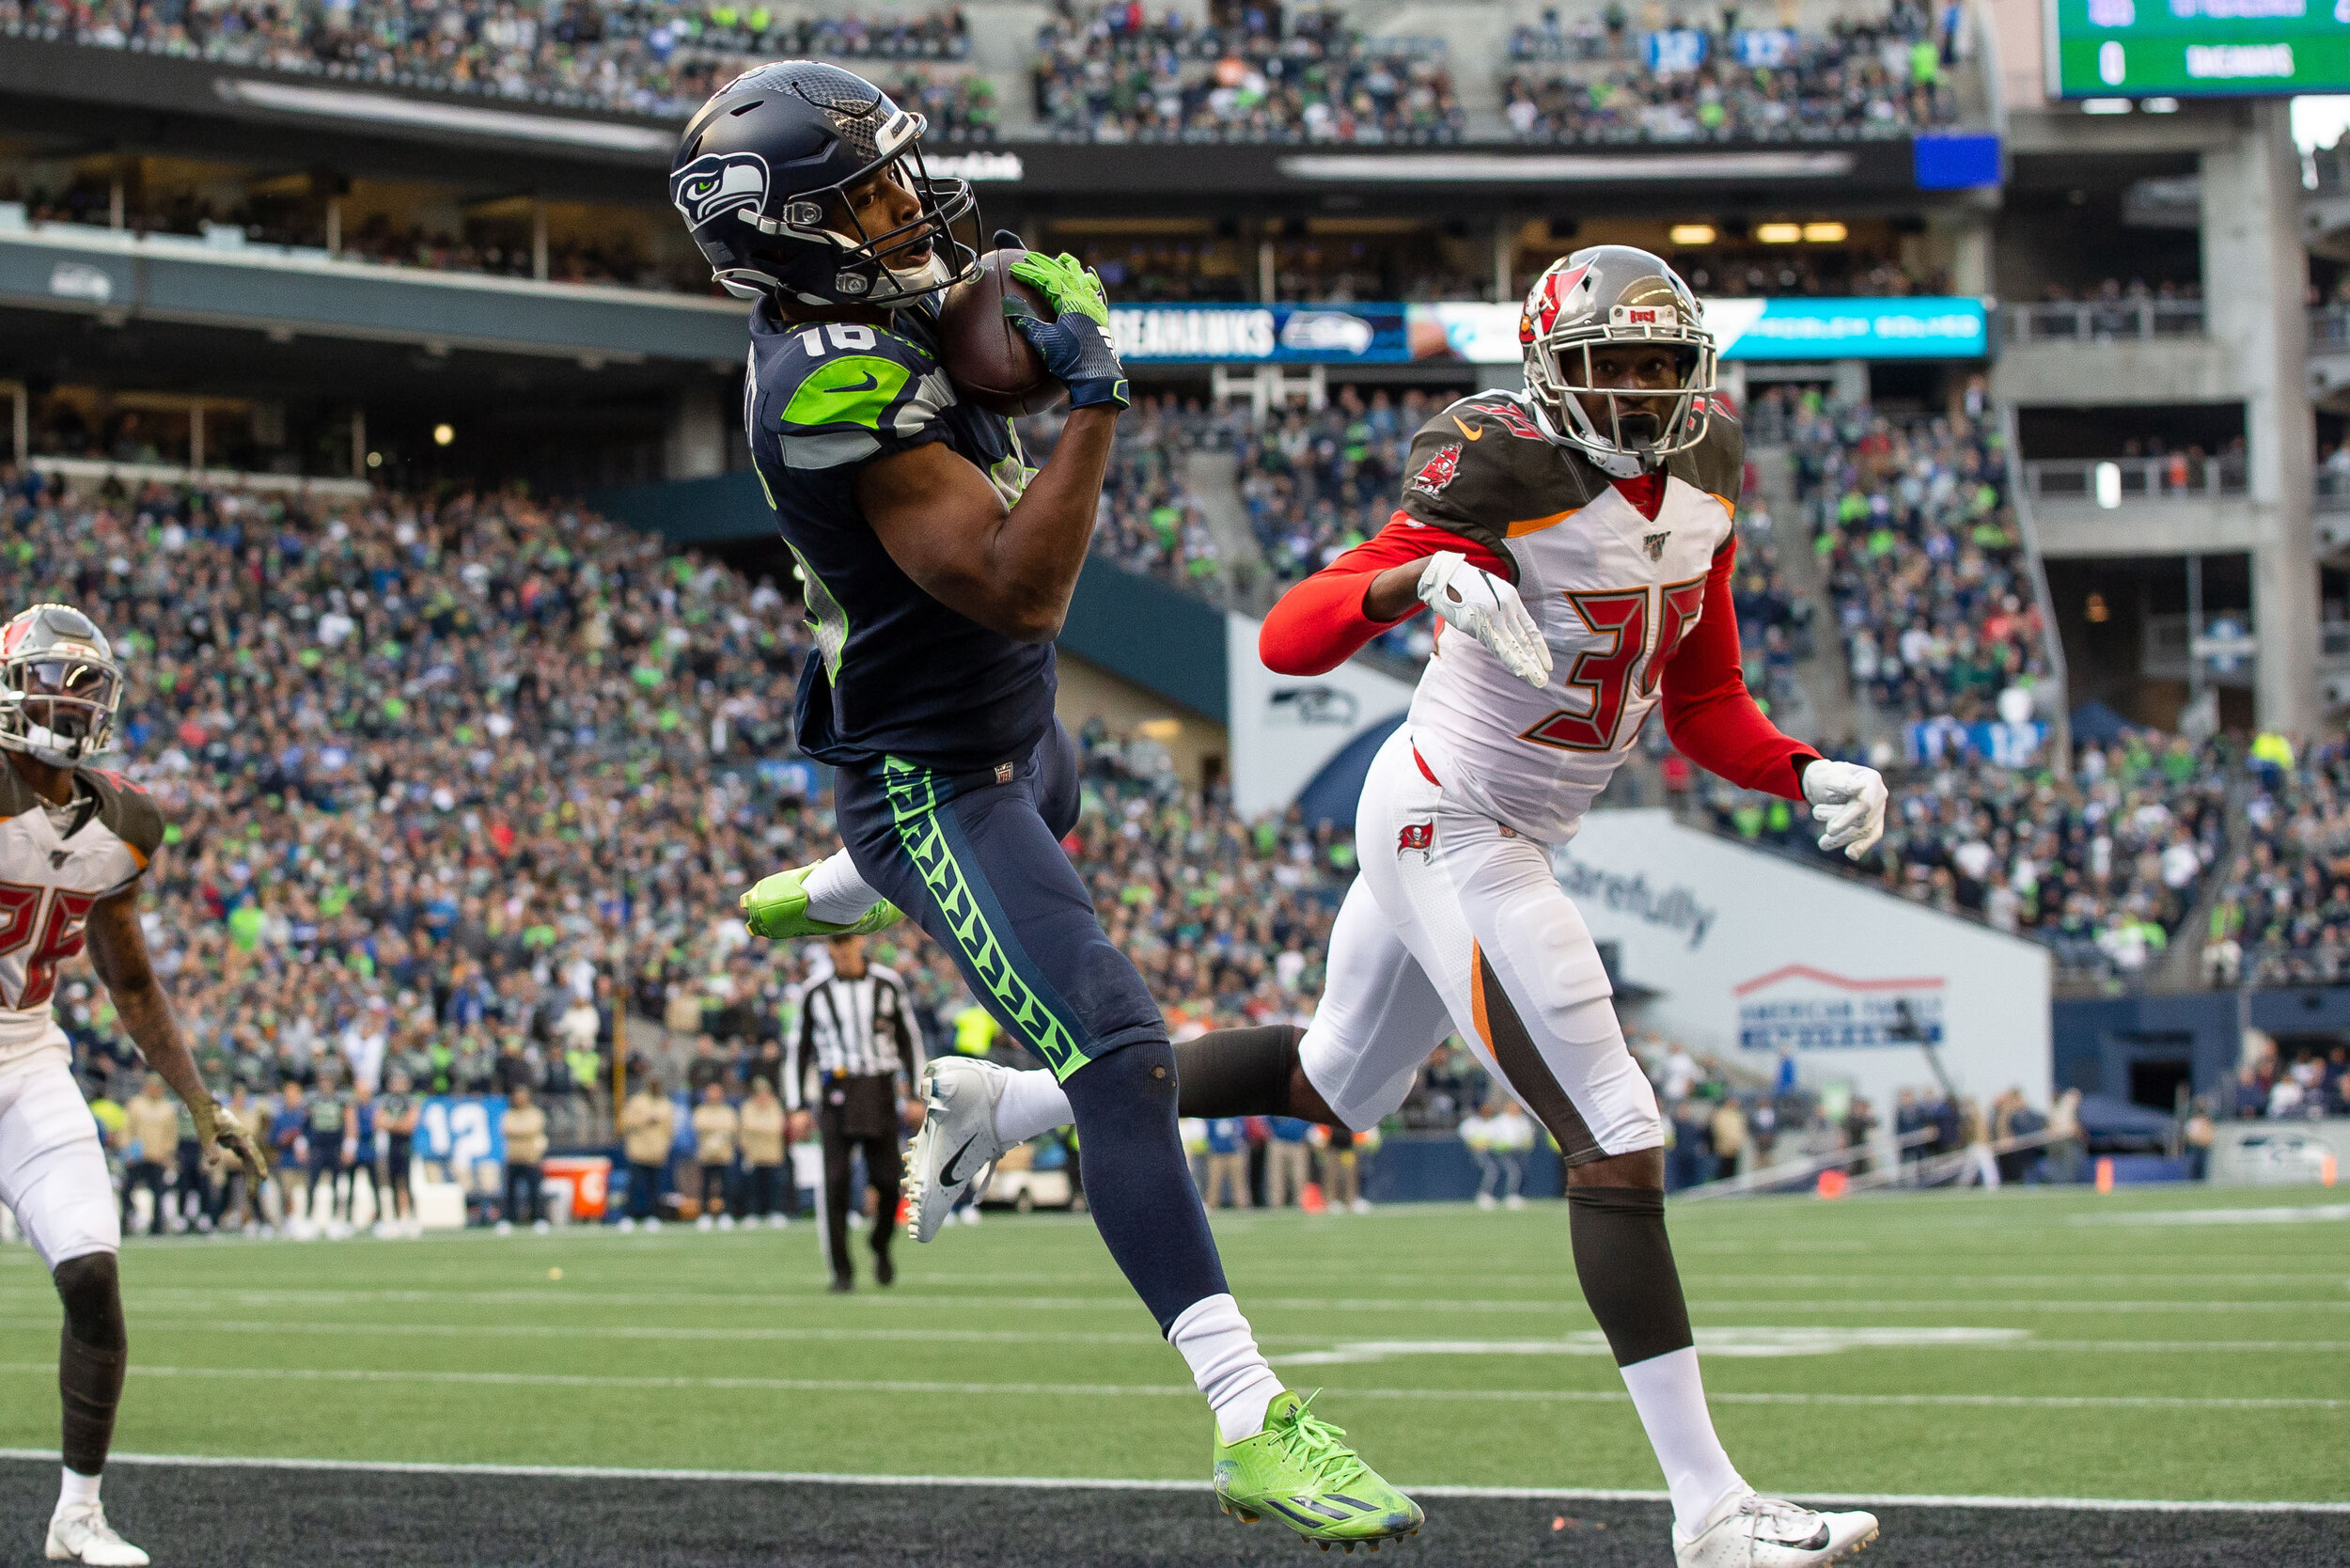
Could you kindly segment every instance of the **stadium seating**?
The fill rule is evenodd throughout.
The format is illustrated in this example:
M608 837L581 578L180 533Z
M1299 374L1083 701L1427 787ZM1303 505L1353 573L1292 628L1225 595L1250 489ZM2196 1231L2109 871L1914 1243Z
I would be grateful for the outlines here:
M1085 140L1189 139L1447 142L1459 138L1465 123L1437 39L1362 37L1337 10L1295 12L1285 26L1197 27L1172 10L1154 20L1140 0L1113 1L1055 19L1039 35L1033 68L1037 118L1058 135Z
M158 868L152 932L182 1020L209 1069L266 1092L286 1075L308 1082L353 1021L383 1017L396 1055L447 1050L433 1077L455 1090L504 1087L498 1058L517 1041L543 1088L556 1024L579 997L598 1006L610 1043L609 942L626 927L631 959L626 1003L683 1037L711 1034L737 1059L777 1032L799 956L748 942L730 912L748 878L832 848L828 819L804 804L790 759L789 696L805 644L794 600L728 569L579 512L508 494L352 500L154 487L80 494L29 474L10 477L5 503L19 541L0 566L12 603L70 593L112 633L131 679L121 724L129 772L164 803L175 826ZM1163 751L1095 726L1083 736L1089 808L1076 841L1109 924L1168 1005L1205 1021L1289 1016L1309 1006L1331 917L1353 866L1348 839L1281 822L1246 823L1174 781ZM101 1079L133 1059L99 991L75 979L60 1010L86 1066ZM937 1038L968 998L941 954L901 954Z
M2231 866L2208 934L2214 947L2232 941L2241 956L2225 960L2213 952L2206 978L2221 984L2240 976L2257 984L2336 984L2350 975L2350 880L2342 862L2350 853L2350 748L2338 739L2308 753L2291 770L2254 768L2253 787L2242 808L2250 832L2248 852Z
M96 6L55 0L9 0L0 6L0 34L69 39L88 45L256 66L361 83L682 118L747 65L780 55L895 62L960 60L968 54L969 29L959 8L908 18L860 20L855 14L783 20L762 7L588 3L546 14L478 2L429 9L373 0L344 5Z
M2081 746L2070 779L1968 761L1896 778L1885 841L1863 868L1816 850L1808 816L1787 805L1715 783L1701 792L1712 825L1741 839L1778 847L1944 910L1966 913L2046 944L2066 979L2143 979L2165 953L2226 840L2226 808L2232 773L2224 748L2137 733L2108 747Z
M36 476L12 477L6 498L19 541L4 566L13 602L72 594L113 634L131 677L121 729L131 767L175 821L155 889L159 956L192 1036L219 1070L265 1087L282 1071L302 1074L349 1022L382 1005L404 1046L437 1038L481 1064L509 1033L540 1042L618 929L623 887L646 984L686 970L739 999L764 980L722 918L744 872L817 850L814 823L797 806L790 780L753 764L789 750L789 682L804 639L777 590L580 513L506 495L324 501L196 490L74 494ZM82 1043L128 1059L102 1017L87 1014ZM653 828L692 822L686 839Z
M1629 39L1620 6L1602 17L1587 12L1570 28L1549 10L1539 25L1520 26L1510 40L1512 69L1502 81L1503 114L1512 133L1523 139L1571 142L1731 140L1841 140L1902 134L1955 121L1958 102L1941 77L1950 54L1924 8L1898 5L1880 20L1839 24L1826 33L1800 33L1785 28L1724 30L1719 36L1678 25Z
M1794 399L1774 388L1779 407L1756 411L1760 420L1788 429L1794 448L1794 489L1832 591L1855 696L1889 721L1950 715L1965 722L1998 718L2002 692L2029 689L2046 675L2044 627L2023 543L2009 504L2009 459L1997 430L1967 416L1900 418L1825 405L1811 393Z

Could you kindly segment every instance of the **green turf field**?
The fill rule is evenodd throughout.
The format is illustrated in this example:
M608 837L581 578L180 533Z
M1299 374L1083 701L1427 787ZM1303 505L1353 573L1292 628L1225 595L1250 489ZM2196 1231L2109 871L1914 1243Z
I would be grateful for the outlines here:
M993 1216L923 1249L903 1243L898 1288L825 1295L815 1232L472 1234L418 1242L133 1242L123 1257L133 1351L118 1446L137 1452L912 1474L1202 1478L1209 1450L1206 1413L1081 1218ZM2009 1193L1848 1200L1749 1200L1678 1207L1671 1221L1725 1439L1751 1481L1780 1492L2304 1500L2350 1500L2350 1207L2329 1193ZM1293 1385L1313 1388L1386 1473L1403 1482L1655 1489L1662 1483L1574 1281L1559 1206L1513 1214L1413 1205L1361 1217L1228 1215L1217 1227L1237 1295ZM55 1448L56 1307L33 1257L0 1249L0 1447Z

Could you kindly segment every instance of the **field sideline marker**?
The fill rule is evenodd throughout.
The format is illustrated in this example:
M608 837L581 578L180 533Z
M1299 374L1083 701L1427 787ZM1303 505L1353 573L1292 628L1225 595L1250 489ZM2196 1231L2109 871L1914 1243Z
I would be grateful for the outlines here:
M108 1461L118 1465L400 1474L473 1475L548 1479L838 1485L1182 1492L1206 1492L1211 1482L1148 1479L918 1475L903 1476L815 1472L747 1471L145 1454L117 1452ZM1802 1493L1797 1500L1840 1505L1870 1504L1926 1508L2041 1509L2128 1513L2350 1513L2350 1502L2185 1501L2153 1499ZM1664 1502L1670 1499L1665 1491L1452 1485L1405 1485L1407 1490L1423 1497ZM57 1450L0 1449L0 1460L56 1463Z

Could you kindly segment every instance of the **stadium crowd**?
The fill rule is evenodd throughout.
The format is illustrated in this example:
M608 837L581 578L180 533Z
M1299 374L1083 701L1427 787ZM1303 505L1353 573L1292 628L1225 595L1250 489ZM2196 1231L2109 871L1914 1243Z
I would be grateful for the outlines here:
M2048 946L2061 969L2076 977L2138 979L2164 955L2224 848L2232 765L2228 746L2134 730L2110 745L2078 745L2070 778L1953 754L1938 765L1895 776L1885 841L1863 868L1817 851L1806 820L1786 803L1709 781L1700 795L1714 826L1741 839L1776 845L1945 911L1966 913Z
M1032 70L1037 118L1056 135L1090 141L1187 140L1447 142L1458 139L1465 123L1436 39L1365 39L1337 10L1250 11L1238 27L1197 24L1171 9L1154 18L1141 0L1110 0L1081 5L1063 0L1059 12L1039 34Z
M1120 424L1116 447L1105 477L1092 550L1128 570L1155 574L1215 601L1225 598L1219 546L1203 520L1200 499L1190 484L1190 452L1214 442L1215 419L1173 394L1141 396Z
M1753 424L1785 431L1793 447L1794 490L1830 588L1855 694L1895 721L2022 722L2031 715L2033 687L2046 676L2043 619L2011 503L2008 456L1999 431L1982 417L1957 414L1927 418L1897 418L1773 387L1753 409Z
M821 855L833 841L791 750L788 698L804 647L795 597L589 515L509 494L346 500L152 486L73 492L59 478L8 471L2 497L14 541L0 560L9 598L73 597L112 633L127 671L123 768L163 803L172 823L146 918L159 965L208 1077L259 1105L285 1096L335 1105L401 1077L414 1093L535 1091L560 1137L605 1112L616 1011L662 1026L638 1074L667 1069L695 1096L715 1080L741 1097L791 1027L807 955L750 941L732 914L733 895L762 870ZM1163 747L1090 726L1082 736L1088 808L1073 839L1111 929L1180 1021L1262 1020L1310 1011L1330 918L1354 862L1347 838L1284 821L1247 823L1176 781ZM77 971L59 991L59 1011L87 1082L126 1102L139 1074L102 987ZM948 962L931 946L885 943L878 956L905 971L934 1049L986 1027Z
M2271 744L2253 752L2242 814L2249 832L2248 851L2231 865L2205 934L2204 969L2213 984L2333 984L2350 976L2350 745L2336 739L2296 756Z
M854 13L785 19L767 7L686 6L657 0L580 0L546 10L487 0L419 8L381 0L281 5L235 0L215 7L173 0L0 0L0 32L331 77L335 79L682 118L749 64L780 56L885 62L960 61L968 54L968 24L959 8L916 16L862 19Z
M1502 80L1503 115L1512 133L1522 139L1564 142L1732 140L1834 140L1903 135L1956 121L1959 105L1944 75L1955 56L1955 22L1936 25L1922 8L1898 4L1881 21L1838 24L1825 34L1725 26L1719 35L1679 26L1640 34L1636 62L1627 45L1625 8L1613 0L1600 17L1587 11L1569 28L1550 10L1540 25L1520 26L1511 39L1513 68Z

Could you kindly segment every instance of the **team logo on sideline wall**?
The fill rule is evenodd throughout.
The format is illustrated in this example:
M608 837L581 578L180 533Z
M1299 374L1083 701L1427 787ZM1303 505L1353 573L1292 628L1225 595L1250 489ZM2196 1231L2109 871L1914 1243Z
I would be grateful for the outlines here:
M1408 487L1433 495L1438 494L1457 477L1462 452L1462 445L1455 443L1441 447L1414 477Z

